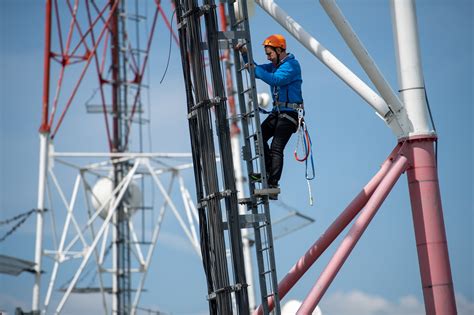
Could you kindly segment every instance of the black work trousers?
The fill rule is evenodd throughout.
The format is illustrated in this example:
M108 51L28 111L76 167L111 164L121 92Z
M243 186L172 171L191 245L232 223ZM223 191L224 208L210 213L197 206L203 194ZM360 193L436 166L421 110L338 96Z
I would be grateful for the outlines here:
M284 163L284 150L292 134L297 131L297 126L298 114L295 112L287 112L283 113L272 113L262 122L261 127L264 145L265 165L268 178L268 185L277 185L281 177ZM294 122L289 119L284 115L287 115L294 119ZM269 147L268 140L273 137L273 138Z

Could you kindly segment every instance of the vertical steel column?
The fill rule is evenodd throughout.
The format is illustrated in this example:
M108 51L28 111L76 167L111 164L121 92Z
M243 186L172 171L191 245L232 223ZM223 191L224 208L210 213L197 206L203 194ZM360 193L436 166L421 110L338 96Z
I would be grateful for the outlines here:
M39 171L38 186L37 214L35 252L35 280L32 292L32 310L35 314L40 312L40 301L41 271L43 249L42 245L43 241L43 224L45 189L48 164L48 150L50 133L49 118L49 99L50 77L50 62L51 40L51 23L52 5L51 0L46 0L45 35L44 66L43 91L42 114L41 126L39 130L40 134Z
M410 141L407 151L412 165L408 170L407 174L418 255L426 314L457 314L446 236L437 171L436 158L434 152L433 138Z
M122 46L125 45L124 33L126 28L125 21L125 1L121 1L117 6L117 0L110 0L110 7L116 10L112 12L111 25L112 93L113 137L112 152L122 152L126 151L124 138L127 134L127 121L123 119L124 115L127 111L127 91L126 80L127 64L125 52L122 52ZM115 273L113 276L113 313L120 314L129 314L131 306L131 283L130 264L129 227L128 223L129 217L125 210L123 201L119 202L113 218L114 229L113 236L114 240L113 257L113 269ZM122 180L127 168L126 162L114 163L114 186L117 186Z
M436 134L430 125L428 108L426 100L417 29L416 13L414 0L391 0L391 5L397 57L400 92L405 105L408 117L412 125L407 152L411 166L407 172L417 248L425 306L426 314L457 314L456 308L453 284L449 259L437 172L437 166L434 145Z

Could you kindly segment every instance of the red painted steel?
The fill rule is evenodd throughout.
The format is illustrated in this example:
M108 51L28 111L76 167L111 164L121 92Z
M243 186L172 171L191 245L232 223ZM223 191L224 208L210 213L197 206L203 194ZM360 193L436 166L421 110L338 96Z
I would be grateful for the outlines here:
M179 46L179 40L173 29L171 24L163 10L160 4L158 2L158 9L163 18L166 25L170 31L176 44ZM174 5L174 2L173 3Z
M408 140L407 155L411 162L411 166L408 170L407 174L415 233L416 242L423 290L426 314L457 314L446 236L438 178L437 171L436 157L434 151L434 140L431 136L424 139Z
M40 132L51 132L50 138L53 140L67 112L70 107L88 67L93 57L98 59L96 51L104 34L108 34L108 22L110 18L106 19L103 16L109 6L107 5L100 11L95 3L93 3L94 7L98 14L94 21L92 21L89 2L85 1L89 22L88 29L83 31L77 18L77 14L79 6L79 2L75 2L73 7L70 0L65 2L69 10L70 18L66 41L63 40L63 35L61 21L66 20L60 18L60 13L58 1L47 0L46 5L46 26L44 68L42 118ZM67 100L65 105L61 113L59 120L55 123L55 116L59 106L59 97L62 93L63 83L66 78L66 67L85 61L85 65L78 80L73 86L72 92ZM60 66L58 78L56 85L55 97L50 108L51 68L51 60L56 61ZM58 40L58 44L60 52L54 52L51 48L53 27L52 22L53 17L56 20L55 30ZM99 38L96 42L94 35L93 28L101 20L104 22ZM88 47L87 42L88 35L92 38L93 44L93 48ZM84 54L76 54L80 47L84 47ZM110 140L110 133L108 129L108 125L106 120L107 135ZM78 37L78 42L73 45L73 37ZM75 31L79 36L74 36ZM103 97L102 101L105 102Z
M110 35L111 51L112 87L112 152L120 152L122 148L119 147L121 137L120 134L120 124L119 122L121 113L119 113L120 87L120 71L119 67L121 66L119 56L120 51L119 42L119 34L118 23L119 11L112 8L119 5L120 0L109 0L110 10Z
M360 215L356 220L346 236L308 295L303 302L297 313L298 315L311 314L314 310L322 297L355 246L370 222L373 218L387 196L403 172L407 169L408 164L406 156L399 155L368 201Z
M154 36L154 33L156 26L158 15L159 10L160 11L161 7L159 4L155 14L153 20L150 34L147 42L147 46L144 60L141 69L139 73L135 73L135 83L141 83L148 62L150 49L151 48L152 40ZM141 92L141 86L137 91L135 95L134 102L132 108L130 117L128 121L127 133L125 139L125 144L124 148L127 148L129 140L130 133L132 120L135 113L138 102Z
M104 120L109 148L109 151L112 151L112 143L109 122L107 117L108 113L104 89L104 84L105 84L103 75L105 66L106 54L108 47L109 32L107 32L105 36L104 45L104 49L102 55L102 64L100 64L98 55L95 53L93 54L97 73L99 77L99 88ZM99 12L94 2L93 4L99 15L93 23L92 21L91 10L89 5L89 1L86 1L87 16L89 21L90 29L87 31L91 33L91 39L93 47L96 47L96 41L94 33L92 30L94 26L103 14L103 12ZM108 7L104 7L104 11L105 9ZM86 33L84 36L88 35Z
M306 272L320 256L331 244L355 217L365 205L389 170L391 166L394 156L405 146L399 143L384 162L379 170L376 174L331 225L311 247L298 261L279 284L278 290L281 300ZM271 296L268 300L269 310L274 309L274 301ZM263 309L260 305L253 315L263 315Z
M43 92L42 109L42 114L41 123L39 131L42 133L49 132L50 130L50 125L48 124L49 110L49 100L50 78L50 71L51 49L51 25L52 9L52 5L51 0L47 0L46 3L45 31L45 39L44 62Z

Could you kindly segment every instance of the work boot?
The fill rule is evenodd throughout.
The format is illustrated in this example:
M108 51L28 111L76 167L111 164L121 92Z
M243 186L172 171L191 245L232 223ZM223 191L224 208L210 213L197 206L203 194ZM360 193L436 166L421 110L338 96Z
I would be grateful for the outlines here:
M270 184L268 185L269 189L278 189L278 192L273 194L269 194L269 200L278 200L279 189L279 185L277 184Z

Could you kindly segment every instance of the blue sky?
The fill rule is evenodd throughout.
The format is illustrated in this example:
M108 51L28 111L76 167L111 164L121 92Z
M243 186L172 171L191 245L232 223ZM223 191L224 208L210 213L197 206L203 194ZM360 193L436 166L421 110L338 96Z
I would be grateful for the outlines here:
M281 200L316 220L313 224L276 241L276 258L279 278L283 277L300 256L306 251L368 181L397 142L390 131L367 104L298 43L288 36L288 50L300 60L303 73L303 93L307 110L306 118L313 140L317 178L312 182L315 206L308 206L304 167L292 159L295 137L288 146L282 183ZM473 3L469 0L418 0L417 8L421 53L427 92L439 138L438 154L440 186L454 284L459 314L470 314L474 311L473 198L473 37ZM0 221L36 207L39 148L38 131L41 110L44 36L44 1L22 0L5 0L0 2L0 120ZM322 314L423 314L421 284L406 179L403 175L373 220L321 302ZM206 314L205 279L201 264L170 214L166 219L162 236L142 301L143 306L177 314ZM150 63L150 132L153 140L147 145L155 152L190 152L184 90L178 49L173 43L170 67L163 83L159 85L166 63L169 36L162 22L153 45ZM398 89L389 1L371 0L339 0L339 5L394 90ZM106 151L104 126L100 117L86 114L84 104L95 84L92 80L85 83L55 142L56 151ZM318 2L314 0L284 0L276 2L338 58L367 83L372 86ZM33 279L29 273L18 277L0 276L0 308L12 313L16 305L30 310ZM0 253L33 260L34 248L34 220L30 219L22 228L0 245ZM259 44L270 33L289 35L257 6L251 22L255 58L259 63L265 60ZM304 299L330 258L341 238L340 237L288 295L287 299ZM94 312L96 297L75 296L69 304L68 313ZM188 188L193 186L192 174L186 174ZM285 212L278 205L271 210L277 215ZM171 16L168 2L164 1L165 11ZM8 230L0 225L0 236ZM258 88L265 92L266 86L259 83Z

